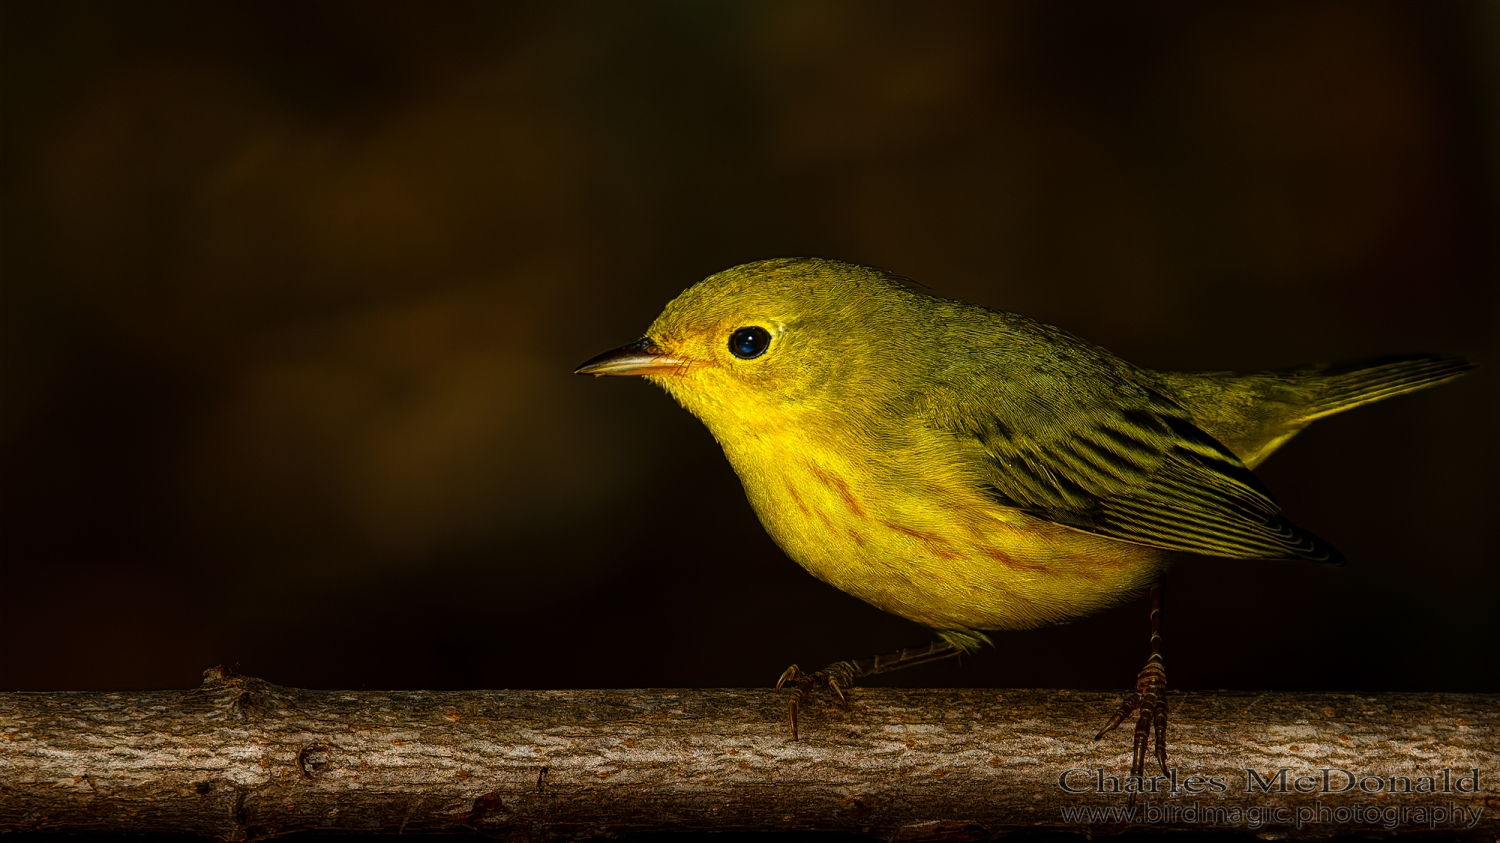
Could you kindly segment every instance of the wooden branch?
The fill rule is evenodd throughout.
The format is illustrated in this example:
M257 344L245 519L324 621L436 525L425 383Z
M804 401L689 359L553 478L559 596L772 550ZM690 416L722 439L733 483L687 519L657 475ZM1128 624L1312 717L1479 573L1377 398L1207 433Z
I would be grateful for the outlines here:
M48 830L193 833L225 840L249 840L307 830L436 832L467 829L515 839L573 839L640 831L860 831L889 840L983 839L1018 830L1249 829L1298 839L1356 832L1442 831L1493 840L1500 828L1499 696L1455 694L1172 694L1170 749L1177 787L1155 779L1128 815L1127 796L1099 790L1128 788L1128 728L1095 743L1091 736L1119 703L1115 694L1060 691L854 689L850 712L825 704L805 710L803 740L790 741L785 697L770 690L402 692L344 692L289 689L215 668L197 690L123 693L0 693L0 832Z

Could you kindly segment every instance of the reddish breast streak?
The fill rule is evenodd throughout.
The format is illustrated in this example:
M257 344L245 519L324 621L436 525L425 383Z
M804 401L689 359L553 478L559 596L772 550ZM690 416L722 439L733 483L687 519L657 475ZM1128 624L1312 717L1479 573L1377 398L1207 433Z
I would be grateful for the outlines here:
M988 557L1011 569L1048 573L1051 569L1044 565L1016 559L995 548L984 548L983 553Z
M811 512L791 483L788 480L785 485L789 494L793 500L795 504L804 515L811 515Z
M846 482L840 478L831 476L814 465L808 466L816 479L826 487L837 492L850 510L858 517L864 519L869 518L852 494Z
M888 520L882 520L882 524L904 535L922 542L933 553L942 558L952 560L960 558L959 554L953 551L948 541L938 534L912 529Z

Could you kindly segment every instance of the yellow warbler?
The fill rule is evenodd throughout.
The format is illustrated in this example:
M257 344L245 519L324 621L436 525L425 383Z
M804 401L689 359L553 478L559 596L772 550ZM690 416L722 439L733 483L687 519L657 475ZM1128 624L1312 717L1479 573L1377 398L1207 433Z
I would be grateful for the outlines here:
M696 284L670 303L639 341L595 357L576 370L583 375L644 375L703 421L723 448L764 527L789 556L818 578L887 611L934 628L940 641L878 658L840 662L812 675L790 667L781 681L798 680L791 721L810 690L825 683L838 692L860 676L952 655L988 640L985 631L1026 628L1089 614L1153 587L1151 659L1107 731L1138 708L1132 773L1141 775L1148 734L1156 729L1156 755L1165 773L1165 676L1159 651L1160 577L1177 554L1343 562L1336 549L1284 518L1271 494L1249 470L1311 422L1336 412L1452 379L1473 366L1459 358L1422 355L1255 374L1155 372L1132 365L1058 328L1020 316L925 294L880 270L827 260L802 258L762 261L729 269Z

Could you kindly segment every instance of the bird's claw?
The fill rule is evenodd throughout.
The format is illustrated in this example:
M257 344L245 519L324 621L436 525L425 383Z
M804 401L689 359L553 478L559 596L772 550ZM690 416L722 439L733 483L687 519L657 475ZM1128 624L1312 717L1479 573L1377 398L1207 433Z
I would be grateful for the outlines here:
M826 668L812 673L804 673L797 664L792 665L783 672L776 682L775 689L779 691L789 682L795 683L796 687L791 696L789 706L789 715L793 741L798 740L798 716L800 709L818 687L825 686L834 692L840 705L847 710L849 704L843 688L852 685L855 674L853 666L845 662L838 662Z
M798 665L794 664L786 669L778 679L775 685L775 690L780 691L788 681L798 682L805 676Z
M1135 690L1123 701L1119 709L1094 739L1099 740L1118 726L1133 713L1138 711L1134 732L1131 775L1139 779L1143 777L1147 747L1151 734L1155 732L1154 755L1164 776L1168 775L1166 748L1167 708L1165 670L1160 660L1154 657L1139 674Z

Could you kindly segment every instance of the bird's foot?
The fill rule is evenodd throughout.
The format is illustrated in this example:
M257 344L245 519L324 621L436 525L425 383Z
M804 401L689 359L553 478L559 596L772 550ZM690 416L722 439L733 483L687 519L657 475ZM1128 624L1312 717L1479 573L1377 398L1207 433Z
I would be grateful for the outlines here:
M790 701L790 717L793 741L798 739L798 713L817 688L825 686L833 691L841 705L847 710L849 706L844 690L851 687L858 678L952 657L963 651L965 645L977 647L979 643L989 641L982 633L966 630L947 630L938 632L941 640L875 657L835 662L822 670L809 674L804 673L794 664L782 673L775 686L778 691L789 682L797 683Z
M1107 724L1096 736L1097 741L1117 727L1134 712L1138 712L1134 730L1131 775L1139 781L1143 777L1148 743L1153 730L1155 734L1154 753L1163 775L1169 775L1166 760L1166 739L1167 717L1166 678L1163 664L1159 656L1154 655L1139 674L1135 689L1122 703L1119 709Z
M817 688L827 686L837 696L839 704L847 710L850 706L843 690L852 686L856 677L862 674L857 664L850 661L840 661L813 673L805 673L795 664L786 669L776 683L775 687L779 692L788 681L796 684L790 699L790 721L793 741L798 740L798 713Z

